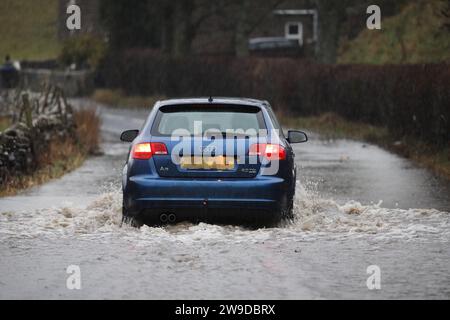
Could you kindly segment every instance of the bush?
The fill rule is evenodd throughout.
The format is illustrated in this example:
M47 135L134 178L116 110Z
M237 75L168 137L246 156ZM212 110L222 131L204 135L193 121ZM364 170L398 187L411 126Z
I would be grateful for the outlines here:
M74 119L76 130L76 134L78 145L82 152L89 154L94 154L98 153L99 146L100 132L100 119L98 115L95 110L91 109L81 109L74 112Z
M280 59L255 58L237 59L218 57L192 57L180 60L171 58L150 50L134 50L108 56L99 68L98 80L100 85L108 88L123 89L127 94L148 95L163 95L172 97L193 96L244 96L268 100L279 111L296 115L315 115L327 112L333 112L349 120L362 121L372 124L386 126L392 134L399 138L407 136L441 147L448 146L450 139L449 129L450 109L450 66L446 64L373 66L369 65L319 65L286 58Z
M85 68L87 67L96 68L105 55L106 51L106 43L101 38L86 34L68 38L63 45L59 60L63 65L68 66L74 63L79 68Z

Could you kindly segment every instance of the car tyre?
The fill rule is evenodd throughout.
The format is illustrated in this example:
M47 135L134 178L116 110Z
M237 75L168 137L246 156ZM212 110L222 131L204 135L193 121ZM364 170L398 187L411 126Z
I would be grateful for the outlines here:
M124 202L122 205L122 224L127 224L135 228L140 228L143 224L144 223L137 218L132 216L128 213L127 207L126 209Z

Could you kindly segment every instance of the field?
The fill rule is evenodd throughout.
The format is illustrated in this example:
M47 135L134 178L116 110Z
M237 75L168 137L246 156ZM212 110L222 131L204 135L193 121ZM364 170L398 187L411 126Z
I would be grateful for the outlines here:
M0 0L0 28L1 32L0 43L0 59L4 60L5 55L9 54L13 60L29 59L40 60L55 58L59 55L60 47L57 37L57 28L58 0Z
M376 64L419 63L429 63L450 61L450 40L449 31L445 25L449 19L444 16L443 12L448 4L440 0L430 0L428 1L419 1L413 2L406 6L398 15L384 19L382 22L382 30L378 31L366 30L362 32L353 41L346 41L345 39L341 42L340 53L338 60L341 63L365 63Z

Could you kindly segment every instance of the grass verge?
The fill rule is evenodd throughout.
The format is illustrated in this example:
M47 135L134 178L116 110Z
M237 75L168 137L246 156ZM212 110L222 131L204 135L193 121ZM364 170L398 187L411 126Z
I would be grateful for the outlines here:
M46 156L51 160L46 164L41 164L39 168L34 172L30 174L10 177L7 179L6 183L0 190L0 197L7 196L11 196L16 194L21 190L45 183L52 179L58 178L82 165L85 159L87 154L78 149L75 142L70 140L63 140L65 141L52 142L49 147L49 151Z
M21 190L45 183L52 179L58 178L82 165L88 155L95 154L98 150L100 121L94 110L79 110L74 113L74 118L76 125L76 137L62 140L55 140L50 143L47 152L39 156L37 160L38 164L38 169L32 173L8 177L6 183L0 187L0 197L15 195Z
M163 96L132 96L126 95L122 90L96 89L92 96L92 99L97 102L108 105L108 106L120 108L120 107L133 108L152 108L157 101L166 98Z
M331 113L327 113L319 116L305 117L289 117L285 115L280 115L280 119L285 127L300 128L316 132L326 139L331 139L346 138L368 142L378 145L386 149L409 159L422 166L430 169L437 174L450 180L450 149L447 148L439 150L433 147L417 141L409 137L405 137L400 139L396 139L391 136L386 128L374 126L363 123L348 121L337 115Z

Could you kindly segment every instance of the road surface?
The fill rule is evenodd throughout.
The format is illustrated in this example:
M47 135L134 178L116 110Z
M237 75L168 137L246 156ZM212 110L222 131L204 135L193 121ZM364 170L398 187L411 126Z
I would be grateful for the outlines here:
M313 135L309 143L295 146L299 168L295 209L295 221L272 228L253 230L232 226L182 224L163 228L143 228L120 227L121 194L120 177L128 146L118 141L121 130L139 128L146 117L146 111L127 111L98 107L102 118L103 155L88 159L82 167L58 180L25 191L16 196L0 199L0 299L300 299L387 298L402 299L409 298L450 299L450 183L399 157L370 144L346 140L324 141ZM81 290L69 290L66 284L70 264L80 267ZM380 270L380 290L367 285L369 265Z

